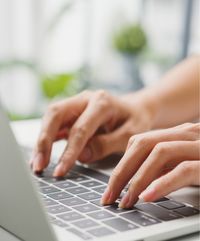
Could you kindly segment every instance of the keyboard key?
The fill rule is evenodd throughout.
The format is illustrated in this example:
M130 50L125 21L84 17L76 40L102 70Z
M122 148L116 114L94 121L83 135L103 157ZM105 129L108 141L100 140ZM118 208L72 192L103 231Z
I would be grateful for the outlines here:
M54 224L58 226L63 228L68 227L70 226L64 222L60 221L62 220L55 219L51 222Z
M101 194L103 194L106 188L106 186L103 186L99 187L93 188L91 189Z
M80 184L86 187L90 188L102 185L102 183L99 183L101 182L90 180L92 181L83 182Z
M114 213L122 213L131 211L133 209L123 209L118 207L118 203L115 203L111 205L107 207L106 206L106 210L108 210Z
M131 230L138 228L137 226L129 222L124 220L125 219L118 218L114 218L116 219L112 219L105 221L103 221L103 223L117 230L118 231L122 231L120 232Z
M83 187L77 186L78 187L68 189L67 191L70 193L74 194L76 194L74 195L88 192L91 191Z
M175 210L173 210L177 213L187 217L188 216L192 216L198 214L199 214L199 210L192 207L186 206L185 207L179 208Z
M94 200L90 202L100 207L106 207L101 204L101 199L96 199L98 200Z
M68 179L69 178L77 177L78 175L79 174L75 174L72 172L71 171L67 173L68 174L62 177L58 177L56 178L52 176L54 175L52 175L55 168L56 167L49 168L48 166L48 170L47 168L41 175L40 173L40 177L41 179L46 181L47 182L52 183L56 183L64 181Z
M65 200L61 200L60 202L67 206L74 206L83 204L87 203L87 202L77 197L71 197L73 198L69 198Z
M55 205L57 206L52 206L48 207L48 212L52 214L56 214L66 212L71 211L71 209L62 205Z
M95 179L103 182L107 184L109 179L109 176L106 175L95 170L93 170L89 168L84 167L80 165L76 165L73 167L73 171L75 171L84 175L91 177Z
M76 176L78 177L71 179L75 182L79 182L77 183L81 182L86 181L91 179L85 176Z
M181 203L171 200L167 200L169 201L166 201L158 203L158 205L164 208L171 210L176 209L182 207L186 206L185 205Z
M88 214L87 215L97 220L101 220L114 217L115 216L110 213L104 210L100 210L102 211L99 211Z
M142 226L147 226L155 224L160 223L160 221L147 215L137 211L134 211L127 213L119 215L122 217Z
M112 231L109 229L105 227L98 227L100 228L95 228L88 231L88 233L89 233L96 237L101 237L109 235L114 234L114 231Z
M152 202L156 203L161 202L169 200L168 198L164 197L161 198Z
M84 181L90 180L90 178L80 174L79 172L74 172L72 171L66 175L65 178L66 180L70 180L74 182L79 182L77 183Z
M43 187L40 189L43 194L47 194L52 193L59 192L60 190L54 187L50 186L48 187Z
M90 203L82 205L81 206L77 206L73 207L74 209L82 213L86 213L98 210L100 209L96 206L92 204L88 204Z
M68 212L64 214L60 214L56 216L65 221L66 221L70 222L68 221L73 221L78 220L83 218L85 217L77 212L73 211L72 212Z
M89 192L91 193L87 193L80 195L78 195L79 197L88 201L97 199L101 198L101 195L98 194L94 192Z
M53 184L56 186L62 189L66 189L78 186L72 182L68 180L67 181L56 183L58 184Z
M60 200L73 197L71 194L64 192L58 192L56 193L48 194L49 198L50 196L51 198L56 200Z
M73 180L80 176L81 176L80 173L75 172L71 171L67 173L67 176L66 174L64 178L66 179L64 180L71 179L72 180L73 178Z
M181 218L181 216L177 214L163 208L155 205L151 203L145 203L141 204L135 205L136 208L149 214L153 216L162 220L167 221L176 219Z
M45 198L44 201L46 206L51 206L56 205L59 203L49 198Z
M85 219L71 223L81 229L85 229L90 228L96 226L100 225L99 224L91 219L87 218L89 219Z
M55 178L51 176L47 177L44 177L41 179L47 182L53 184L58 183L63 180L60 178Z
M82 239L84 240L88 240L91 239L91 235L90 237L89 235L78 230L74 228L71 228L66 230L76 235Z

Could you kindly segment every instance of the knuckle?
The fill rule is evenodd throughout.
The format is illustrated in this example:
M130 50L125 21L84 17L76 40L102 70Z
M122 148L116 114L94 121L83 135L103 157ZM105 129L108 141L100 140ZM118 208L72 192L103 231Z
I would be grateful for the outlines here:
M76 138L80 139L84 138L85 135L86 137L87 131L87 127L85 126L74 126L71 130L71 134L72 136L76 136Z
M192 122L191 127L194 132L199 134L200 132L200 123L193 123Z
M108 92L102 89L101 90L97 90L96 92L96 96L101 99L106 98L107 98L108 94Z
M132 145L133 144L135 140L135 136L132 136L129 138L128 145Z
M193 166L192 166L190 161L185 161L181 163L180 163L178 167L179 168L179 172L184 176L186 176L190 175L193 171Z
M59 104L57 103L52 103L54 104L50 104L47 110L47 114L51 116L53 119L57 119L60 115L60 111Z
M200 138L200 123L185 123L179 126L181 127L179 128L181 133L184 134L185 138L189 138L194 141L197 140L199 140Z
M156 156L166 156L169 152L169 148L167 147L169 147L168 143L164 142L160 143L156 144L156 145L153 150L153 151Z
M187 122L189 123L185 123L181 125L181 126L187 130L194 131L195 132L200 131L200 123L191 123Z
M145 136L147 135L142 134L138 134L134 136L134 142L136 142L136 145L141 146L147 146L149 143L149 137Z
M109 95L106 91L102 90L100 90L96 92L94 97L98 104L98 107L101 109L105 109L109 107Z

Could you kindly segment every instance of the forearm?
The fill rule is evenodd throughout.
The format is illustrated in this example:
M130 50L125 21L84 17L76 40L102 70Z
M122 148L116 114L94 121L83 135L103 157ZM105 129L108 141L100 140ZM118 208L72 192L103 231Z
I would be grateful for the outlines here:
M142 102L142 104L146 109L150 113L152 122L152 128L164 128L176 125L184 122L188 122L193 120L199 118L199 94L200 88L199 84L200 80L200 57L193 57L189 59L184 61L176 66L163 77L160 82L157 86L151 88L147 88L140 91L135 94L130 94L123 98L131 100L131 98L139 102Z

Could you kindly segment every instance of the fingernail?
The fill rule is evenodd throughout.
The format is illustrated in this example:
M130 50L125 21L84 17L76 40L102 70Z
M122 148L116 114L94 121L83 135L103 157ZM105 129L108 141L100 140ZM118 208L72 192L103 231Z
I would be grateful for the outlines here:
M132 201L130 192L128 190L127 192L123 197L120 203L119 204L119 208L128 208L132 205Z
M62 163L64 162L60 162L56 167L53 174L53 177L59 177L65 175L65 165Z
M109 204L109 203L111 200L112 193L109 186L108 186L104 192L101 199L101 204L104 205Z
M88 161L92 159L92 152L90 148L88 147L84 148L84 149L80 156L81 156L81 160L86 161Z
M139 199L146 202L151 201L155 199L156 199L156 192L154 188L154 187L149 186L148 188L139 195Z
M33 164L33 170L34 172L38 172L42 170L42 168L43 154L40 152L36 154L32 162Z

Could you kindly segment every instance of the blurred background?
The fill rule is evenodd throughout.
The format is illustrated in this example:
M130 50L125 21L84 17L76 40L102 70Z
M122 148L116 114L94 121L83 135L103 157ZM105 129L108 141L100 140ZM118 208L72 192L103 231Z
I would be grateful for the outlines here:
M106 89L116 95L138 90L143 87L157 84L163 74L176 63L189 55L200 53L200 0L65 0L0 0L0 97L12 120L35 118L40 117L45 110L49 102L58 100L75 94L85 89Z

